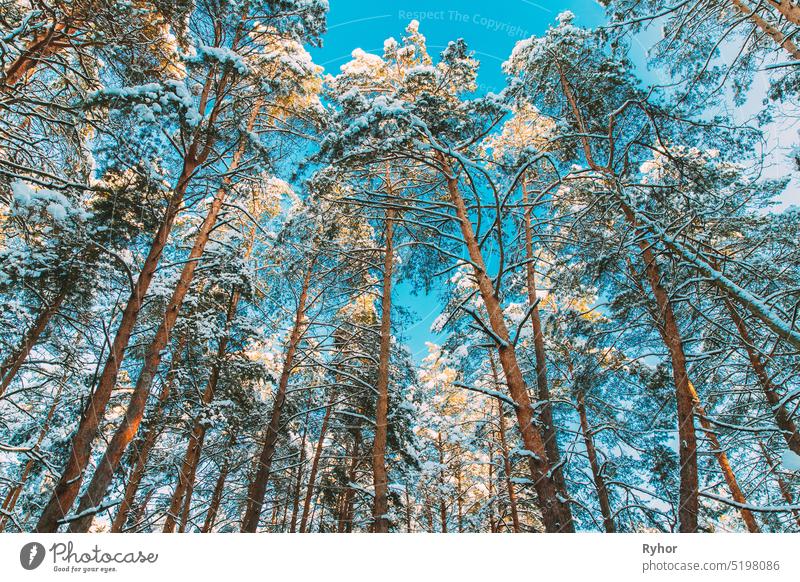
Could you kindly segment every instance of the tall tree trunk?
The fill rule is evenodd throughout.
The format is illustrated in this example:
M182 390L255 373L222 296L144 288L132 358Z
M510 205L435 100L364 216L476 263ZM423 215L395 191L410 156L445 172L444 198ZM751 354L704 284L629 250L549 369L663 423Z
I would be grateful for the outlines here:
M142 480L144 476L149 456L158 437L160 420L162 416L164 404L168 398L174 384L175 378L182 359L186 338L182 336L175 351L167 377L157 402L153 420L142 440L142 444L135 456L135 462L118 511L112 523L111 532L116 533L121 532L125 525L139 489Z
M184 527L186 521L183 517L188 511L191 501L191 493L204 441L206 425L200 415L194 421L183 463L178 475L178 481L174 490L163 528L163 533L171 533L175 530L177 516L182 507L187 507L186 511L181 512L181 520ZM239 290L234 288L231 293L226 314L225 330L223 335L220 339L207 384L202 396L201 407L204 408L210 404L216 391L225 357L230 336L230 328L238 307L238 303L241 295Z
M295 355L302 336L309 285L316 258L312 258L305 274L298 300L293 328L290 335L269 424L267 428L264 445L257 464L257 470L249 487L245 512L242 524L241 531L253 533L257 530L273 459L280 428L280 420L286 397L287 386L293 367Z
M800 26L800 6L791 0L768 0L768 3L772 6L783 16L790 22L797 26Z
M71 508L78 494L91 453L92 444L112 393L123 358L149 286L154 276L187 189L197 169L208 159L215 142L213 131L222 105L219 96L226 90L230 77L228 72L223 73L215 85L215 95L211 95L214 73L213 68L207 75L201 92L197 111L204 117L209 101L213 104L204 130L197 129L184 156L181 173L138 278L134 284L96 389L91 395L72 442L66 466L37 524L36 532L56 532L62 519ZM234 48L241 38L242 28L240 23L232 41Z
M531 218L532 210L528 205L529 199L527 189L527 181L523 179L522 184L523 202L526 206L524 210L524 229L527 289L529 305L531 309L530 317L533 333L537 383L537 397L541 404L540 413L540 418L545 447L553 478L562 498L567 499L568 494L561 463L558 445L557 430L554 423L551 400L547 375L547 359L537 294Z
M747 501L739 485L731 466L726 453L722 447L717 437L713 427L707 417L706 411L700 402L696 390L690 381L689 388L695 402L695 408L704 432L710 443L712 452L717 460L721 471L733 498L737 503L746 505ZM760 529L751 510L740 508L740 514L748 529L752 533L759 533Z
M111 440L79 505L78 512L85 515L71 523L69 531L75 533L87 531L91 524L94 512L89 510L98 506L104 497L111 482L114 473L127 446L135 436L144 413L148 396L162 358L163 351L167 344L200 260L223 205L231 182L231 177L245 151L246 140L242 137L232 159L222 185L217 191L206 216L197 233L194 243L166 309L164 316L154 337L146 351L142 368L124 418ZM256 102L249 118L246 131L251 131L258 116L261 104Z
M408 483L405 486L405 495L406 517L406 533L412 533L412 509L410 495L408 488Z
M502 308L491 279L487 273L481 249L469 218L466 206L458 187L457 180L444 156L440 154L439 159L447 184L450 201L455 207L461 230L473 267L480 294L489 316L489 321L492 331L498 338L497 349L511 397L515 401L518 424L525 448L530 453L527 457L533 482L538 495L538 501L545 527L548 532L573 532L574 527L568 502L560 496L555 482L550 473L550 467L541 433L535 424L528 389L518 364L515 348L511 343Z
M330 418L334 406L335 394L332 390L323 419L310 470L309 479L303 505L302 513L299 531L302 533L306 532L311 503L314 493L317 473Z
M746 351L751 365L762 389L779 429L789 448L795 453L800 455L800 434L786 407L781 403L781 399L770 379L764 363L756 350L745 322L730 299L725 299L725 305L738 331L742 344Z
M129 520L132 528L141 522L144 514L152 497L156 491L156 487L151 487L146 493L141 501L137 504L135 504L129 514Z
M349 484L356 482L358 465L362 439L361 431L357 426L354 430L353 446L350 460L350 464L347 475L348 483L344 490L344 494L342 504L343 510L338 529L339 533L345 532L349 534L352 530L354 510L353 509L353 503L355 491Z
M670 354L677 405L680 469L680 479L678 515L680 531L685 533L697 531L699 506L699 486L697 456L697 442L694 421L694 400L686 365L686 358L681 336L667 291L661 283L662 277L650 244L639 235L638 242L649 285L656 300L657 310L656 317L658 330ZM625 215L636 233L638 228L634 216L625 206Z
M392 284L394 253L393 231L394 227L395 211L392 207L386 210L385 225L385 245L381 309L380 350L376 390L377 396L375 435L372 452L374 494L373 517L373 532L378 533L389 533L388 507L388 475L386 465L386 449L388 425L388 395L391 340L391 326ZM387 188L391 192L391 185Z
M43 307L30 329L25 334L19 347L0 364L0 397L4 394L30 353L52 318L59 310L69 292L71 285L71 278L68 274L57 295Z
M203 526L200 533L207 533L211 532L214 526L221 502L224 489L225 481L230 469L230 455L225 455L221 469L213 491L210 503ZM231 436L230 442L228 449L232 449L236 443L236 435L234 431Z
M19 481L13 486L12 486L2 504L2 511L0 514L0 532L4 531L8 518L13 511L21 493L35 464L35 458L29 458L24 467ZM38 449L46 436L53 418L60 402L64 384L63 380L58 385L54 398L43 425L39 433L34 449Z
M607 487L603 477L594 442L593 435L588 420L584 397L580 396L577 400L577 408L579 413L581 430L594 481L596 494L599 502L605 530L608 533L615 533L616 530L612 514Z
M446 503L444 495L444 488L445 484L444 473L445 466L444 459L444 446L441 431L437 435L437 449L438 453L440 470L439 475L439 483L440 487L439 498L439 508L441 528L441 533L448 533Z
M308 410L310 409L312 401L312 394L309 390L306 405L306 411L299 453L298 468L293 494L292 513L290 523L290 533L296 532L300 501L300 493L302 485L303 467L305 463L306 459L305 451L308 433L308 424L310 416Z
M521 532L517 503L516 493L512 477L512 469L506 437L506 432L505 415L502 407L503 403L498 400L498 416L499 426L500 448L503 461L504 474L509 501L509 507L512 518L513 530L515 534Z
M162 222L153 241L141 272L133 287L111 347L109 355L95 390L91 395L72 440L67 464L36 526L36 532L55 532L59 525L59 521L72 506L79 492L84 473L89 461L92 444L114 388L121 363L145 296L155 273L172 227L197 163L187 159L184 163L183 171L170 200Z
M490 440L488 447L489 451L488 478L488 483L487 485L489 501L488 506L489 512L490 533L496 533L497 529L497 525L495 517L494 504L494 477L493 473L494 459L494 449ZM491 405L490 407L490 413L491 411Z

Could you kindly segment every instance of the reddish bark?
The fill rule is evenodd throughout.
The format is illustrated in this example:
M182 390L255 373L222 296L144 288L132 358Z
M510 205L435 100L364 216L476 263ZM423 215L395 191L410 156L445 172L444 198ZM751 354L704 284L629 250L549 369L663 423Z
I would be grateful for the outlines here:
M695 403L695 408L699 417L702 428L711 445L711 449L717 461L724 478L733 498L737 503L746 505L747 501L739 485L731 466L726 453L721 446L719 441L695 390L693 385L690 382L689 387ZM759 533L760 529L752 512L748 509L740 508L740 513L745 524L751 533Z
M515 488L512 479L512 469L506 437L506 433L505 414L503 408L503 402L498 399L498 414L499 426L500 450L503 460L504 473L509 501L509 506L512 518L513 530L516 534L521 531L520 526ZM495 389L500 391L500 383L494 359L490 357L490 362L492 370Z
M196 235L194 243L166 309L164 316L154 337L146 351L143 365L123 420L111 440L79 505L78 513L85 513L84 517L70 523L69 532L86 532L91 524L93 513L86 510L97 507L104 497L126 448L135 436L144 414L146 403L166 346L194 277L196 269L225 200L232 173L237 168L245 149L245 140L242 139L233 157L222 186L217 191L207 213ZM247 124L247 132L253 128L261 106L257 102L254 106Z
M538 303L533 246L531 217L532 209L526 205L529 203L526 181L522 181L523 202L526 206L524 212L524 229L527 289L529 305L531 309L530 318L533 332L537 385L537 397L541 404L540 409L540 419L546 452L552 469L553 478L562 498L569 498L563 473L558 445L557 430L553 420L551 398L547 376L547 358Z
M348 485L344 489L342 497L342 509L337 529L339 533L345 532L350 534L353 524L353 502L355 494L355 490ZM360 429L356 428L354 431L354 436L352 448L350 452L350 463L347 475L348 483L355 483L356 481L362 438Z
M46 328L53 316L57 313L68 294L71 284L71 279L68 275L59 292L39 313L33 324L23 337L21 344L15 352L9 355L0 366L0 397L3 395L24 363L31 351Z
M107 360L95 391L91 395L72 442L66 466L37 524L36 532L55 532L77 497L91 453L92 444L112 393L123 358L149 286L154 276L185 194L195 172L208 158L216 142L213 135L222 104L219 98L226 89L231 76L226 70L215 85L215 95L211 95L215 72L212 68L207 75L199 100L198 111L203 115L209 102L213 103L205 128L196 130L184 157L181 173L150 248L141 272L134 285L124 311ZM138 423L125 421L118 431L119 439L108 456L109 462L100 465L101 475L95 474L98 479L90 498L103 497L111 475L125 447L135 435ZM143 400L147 396L139 394L135 404L131 399L131 421L144 412ZM221 197L218 191L207 219L221 207ZM149 386L155 371L151 369L147 375L140 375L139 381ZM231 45L237 46L242 30L240 24ZM91 520L89 516L73 527L87 527ZM165 324L154 342L161 343L164 337ZM199 232L192 252L195 252L203 237ZM177 308L173 307L172 311L168 310L166 319L172 314L177 318ZM187 264L194 271L196 258ZM152 365L156 358L160 361L159 353L148 362ZM204 240L200 246L204 248Z
M458 187L457 181L448 162L440 155L439 160L443 174L446 178L450 201L454 205L461 230L473 267L480 294L489 316L489 322L493 333L498 337L497 350L510 395L516 405L517 420L525 449L530 453L528 457L529 467L536 491L544 525L548 532L573 532L574 527L568 502L559 495L557 486L550 474L550 467L541 433L535 423L528 389L518 364L515 347L510 343L510 336L503 315L503 310L484 262L481 249L469 218L466 206Z
M179 472L178 479L166 517L163 529L163 533L171 533L175 530L177 516L182 507L180 532L184 530L188 515L196 471L200 458L207 426L199 416L194 422L183 463ZM231 324L235 316L241 294L238 289L234 289L231 294L226 314L225 333L219 341L217 352L200 404L204 407L211 403L216 391L228 345Z
M160 421L163 413L163 407L173 387L177 371L183 356L183 352L186 342L186 338L182 336L175 351L166 380L158 399L154 413L153 421L149 426L135 457L134 465L119 508L111 527L111 533L121 532L127 520L145 473L146 466L149 459L149 455L158 437Z
M310 470L309 479L304 502L299 531L303 534L306 530L311 503L314 493L318 469L324 442L327 432L329 421L334 405L335 394L332 392L328 402L321 427L320 432Z
M230 456L226 455L213 491L208 511L203 525L201 529L202 533L210 533L214 526L221 502L224 489L225 481L230 469ZM231 437L229 449L236 445L236 441L235 432Z
M294 324L290 336L269 424L267 428L264 445L258 460L256 473L249 487L245 512L242 524L241 531L253 533L257 530L271 469L271 465L280 429L280 420L285 402L288 383L293 367L295 355L302 337L308 292L311 277L316 259L312 259L306 271L297 305Z
M743 0L732 0L734 7L751 21L759 29L765 34L772 38L775 43L786 51L793 59L800 60L800 51L792 39L784 34L777 28L756 12ZM780 9L781 6L785 7L786 0L771 0L770 3L781 11L783 15L790 19L796 19L798 15L796 6L793 10ZM795 20L791 20L795 25L799 24Z
M2 82L1 86L12 87L29 76L40 62L60 52L70 46L69 39L77 30L70 23L56 23L47 29L39 33L35 37L22 52L9 66L0 78Z
M581 430L591 469L596 492L600 506L606 533L615 533L616 530L611 510L607 488L598 459L593 436L588 420L585 402L582 396L577 399L577 408L579 413Z
M66 466L36 526L36 532L56 532L61 519L72 505L79 492L84 473L90 457L92 444L116 383L117 375L146 293L153 278L195 166L193 162L187 160L177 186L173 193L161 224L152 243L141 273L135 282L110 349L110 353L99 379L97 387L90 397L76 432L72 438L71 447Z
M800 456L800 434L786 407L781 403L781 399L769 377L765 365L755 347L746 324L734 305L730 300L725 299L725 304L739 334L742 344L746 351L751 365L757 378L778 426L790 450Z
M385 225L385 243L381 311L380 344L379 362L376 388L377 394L375 435L372 452L374 496L373 511L373 533L389 533L388 507L388 475L386 465L386 450L388 426L388 396L391 341L391 327L392 283L394 256L394 245L393 236L395 210L390 208L386 210Z

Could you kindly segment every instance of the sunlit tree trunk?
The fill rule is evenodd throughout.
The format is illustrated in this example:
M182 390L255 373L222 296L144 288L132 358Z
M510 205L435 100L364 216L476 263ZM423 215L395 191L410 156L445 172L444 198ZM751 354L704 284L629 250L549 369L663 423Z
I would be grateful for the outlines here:
M504 473L509 501L509 509L512 517L513 531L518 534L521 530L517 504L516 492L512 478L512 466L509 455L509 451L506 436L506 431L505 414L503 408L503 402L498 399L498 420L500 443L500 451L502 456ZM496 366L493 357L490 357L490 361L495 389L500 391L500 382Z
M214 488L204 523L201 529L201 533L207 533L212 531L216 521L222 499L226 479L230 469L230 461L231 457L226 454ZM232 433L228 448L230 450L236 445L236 434Z
M759 29L765 34L772 38L775 43L782 48L795 60L800 60L800 51L792 39L783 34L779 29L774 26L751 8L744 0L732 0L732 3L736 9L750 20ZM797 18L796 8L793 10L783 10L784 16ZM783 5L786 0L779 1L773 0L769 4L777 7ZM795 25L799 24L795 20L791 20Z
M730 300L726 299L725 304L739 334L742 344L746 351L752 368L757 378L775 419L777 425L789 448L795 453L800 455L800 434L795 423L784 405L769 377L764 363L756 350L748 329L743 319L736 308Z
M134 284L124 310L106 362L96 388L91 395L72 440L66 466L37 524L36 532L55 532L59 526L59 522L71 508L80 490L82 481L91 453L92 444L112 393L123 358L145 297L156 271L187 189L198 167L203 164L210 154L213 141L210 133L219 111L217 103L210 113L207 130L195 136L184 157L182 170L160 225L152 242L142 269ZM211 95L213 76L210 72L202 89L198 111L203 115ZM216 87L217 94L227 86L228 74L223 74ZM122 440L133 437L129 426L122 435ZM110 465L102 468L106 473ZM194 265L196 260L187 264ZM198 233L198 242L202 237Z
M180 469L176 486L173 493L163 529L163 533L172 533L175 529L178 512L181 511L181 532L185 525L191 500L194 481L203 446L206 430L206 424L202 421L202 417L197 417L194 422L183 463ZM201 406L205 407L210 404L216 391L225 357L230 336L230 328L238 307L239 300L241 295L239 289L234 289L231 293L226 314L225 331L223 336L219 341L216 354L206 386L202 396ZM180 508L186 508L183 512Z
M155 445L160 429L160 420L163 413L163 407L172 389L179 366L182 359L185 337L179 341L173 357L167 377L157 402L153 420L142 440L142 444L135 456L135 461L124 492L123 498L111 527L111 533L117 533L122 531L124 527L145 473L146 468L150 453Z
M545 528L548 532L573 532L574 527L568 502L559 496L556 484L550 473L550 467L541 433L535 423L528 389L518 364L515 347L510 343L510 336L503 315L503 310L484 262L481 249L471 223L464 200L459 190L457 180L448 162L440 154L439 161L446 179L449 198L455 208L464 241L472 263L480 294L489 316L489 321L492 331L498 337L497 350L511 398L515 401L518 424L524 446L529 453L527 457Z
M740 504L746 505L747 501L729 462L727 454L721 445L714 429L711 423L708 419L706 412L700 401L694 386L689 382L689 388L695 402L695 409L700 420L701 425L722 473L734 501ZM753 533L759 533L760 529L751 510L740 508L740 513L749 531Z

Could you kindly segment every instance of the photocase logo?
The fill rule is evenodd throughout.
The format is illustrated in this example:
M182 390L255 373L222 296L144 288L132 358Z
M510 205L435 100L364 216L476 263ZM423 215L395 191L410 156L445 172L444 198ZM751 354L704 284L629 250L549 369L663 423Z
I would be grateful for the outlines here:
M45 557L45 549L43 545L37 542L30 542L23 546L20 552L20 562L23 568L27 570L33 570L40 566Z

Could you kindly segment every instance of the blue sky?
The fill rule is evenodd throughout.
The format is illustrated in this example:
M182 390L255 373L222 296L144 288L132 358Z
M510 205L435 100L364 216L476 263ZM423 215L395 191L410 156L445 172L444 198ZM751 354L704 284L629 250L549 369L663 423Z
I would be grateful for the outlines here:
M500 91L504 81L500 67L517 41L544 32L560 12L571 9L576 15L576 25L594 26L603 22L603 9L593 0L552 1L544 0L498 0L491 2L484 0L413 0L370 2L349 0L329 0L328 31L325 36L323 48L311 50L317 64L324 66L328 73L337 73L341 65L348 60L353 49L360 48L368 52L382 53L383 41L389 37L400 38L411 19L420 21L420 31L427 37L429 50L433 54L437 54L452 40L463 37L482 63L479 80L484 91Z

